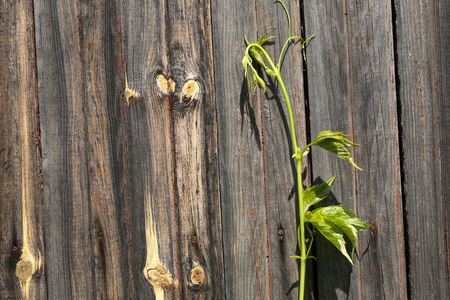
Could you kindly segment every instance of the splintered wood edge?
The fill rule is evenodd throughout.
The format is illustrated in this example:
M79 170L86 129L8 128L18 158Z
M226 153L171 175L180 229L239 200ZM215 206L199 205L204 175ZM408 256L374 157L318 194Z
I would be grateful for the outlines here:
M129 105L129 100L132 99L137 99L139 98L139 94L135 91L129 88L127 78L127 74L125 71L125 96L127 101L127 105Z

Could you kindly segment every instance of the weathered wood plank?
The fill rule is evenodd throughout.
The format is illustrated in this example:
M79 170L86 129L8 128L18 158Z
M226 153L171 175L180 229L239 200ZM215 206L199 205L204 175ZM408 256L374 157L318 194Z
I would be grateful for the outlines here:
M51 1L35 1L37 54L40 97L44 182L44 201L46 212L45 230L47 253L47 280L49 298L70 298L76 295L88 298L93 290L91 279L93 275L90 239L93 234L89 231L89 206L87 194L87 180L86 176L84 134L82 106L82 90L80 52L80 46L78 40L78 12L75 3Z
M131 144L137 147L130 159L129 167L136 182L131 184L134 195L145 199L145 214L146 226L154 229L147 230L147 248L151 247L154 251L147 254L146 274L155 269L155 265L164 267L165 280L161 289L159 281L150 280L157 298L166 292L166 298L201 299L224 299L223 260L221 218L218 179L217 130L213 78L210 9L208 2L179 1L155 2L141 8L138 3L130 2L126 19L128 38L125 53L128 57L127 64L127 75L130 92L133 88L139 96L130 99L127 114ZM150 152L148 158L139 158L146 151ZM137 179L140 172L143 178Z
M87 171L87 189L89 205L89 225L92 249L91 254L95 289L102 294L94 294L94 298L119 299L129 297L128 259L126 240L130 220L125 219L127 206L123 201L123 183L124 179L123 160L123 122L122 113L125 102L123 95L124 78L123 73L121 51L122 36L121 29L121 1L81 1L78 7L78 36L80 47L82 86L82 100L84 136L80 135L85 143L85 160Z
M215 88L218 112L220 159L220 181L224 230L223 234L226 299L266 299L270 292L268 249L266 198L264 176L264 166L261 137L262 124L261 95L248 92L247 83L243 76L241 61L245 45L243 37L245 33L252 40L256 40L256 15L255 6L242 7L242 1L212 1Z
M298 297L298 270L296 262L288 258L297 252L296 227L296 199L288 199L294 183L291 161L287 116L281 91L277 91L275 86L264 96L258 91L248 91L242 68L241 61L245 50L244 33L252 41L256 41L264 34L277 35L275 46L266 47L276 61L287 36L288 26L286 17L281 5L259 0L255 5L248 3L248 7L242 7L242 3L235 2L213 1L213 19L215 80L218 110L221 171L221 188L223 200L224 230L224 247L227 297L233 299L294 299ZM291 99L297 119L299 142L304 143L306 139L305 121L303 105L302 61L298 46L292 46L285 59L286 63L283 67L283 76L287 85L291 88ZM286 4L290 10L295 34L300 34L299 2L291 2ZM281 229L282 239L278 234Z
M318 289L320 298L407 299L403 221L396 95L391 6L390 1L377 2L335 1L305 2L305 24L307 35L316 34L316 38L308 47L308 71L311 135L313 139L320 131L329 129L350 134L350 139L363 146L351 151L357 164L364 168L363 172L356 171L347 163L319 149L312 150L313 176L316 181L327 180L334 174L339 174L332 190L334 196L327 200L328 204L337 202L349 207L366 222L373 222L373 232L360 232L353 268L325 239L319 239L317 247L318 269Z
M183 298L190 299L218 299L225 298L224 291L221 210L219 189L218 154L216 104L214 85L210 1L168 1L166 19L169 75L177 84L171 99L171 114L173 128L174 176L176 204L177 228L180 233L179 238L180 284Z
M33 1L0 1L0 149L0 283L1 299L43 299L47 298L44 239L44 217L42 181L42 160L40 146L39 113L36 72L33 5Z
M449 121L448 96L450 88L449 75L450 57L448 51L450 44L450 22L448 16L450 12L448 1L420 1L407 4L396 2L397 18L398 64L399 86L403 128L404 183L409 245L409 264L411 299L446 299L450 297L448 232L449 226L449 204L448 200L449 188L447 183L449 162L448 125Z
M167 98L168 83L164 77L160 77L161 86L167 88L162 92L156 83L156 78L165 71L167 64L164 36L165 20L165 2L149 3L143 6L141 1L127 1L124 20L126 36L124 47L124 56L126 60L126 89L125 93L127 105L126 112L126 142L128 153L124 159L128 175L127 183L128 213L131 220L131 270L136 292L135 296L147 295L154 299L164 299L179 298L179 290L174 287L178 268L177 255L177 230L174 218L173 158L172 153L170 113Z
M134 250L132 260L133 264L132 273L138 278L143 275L145 280L136 280L136 294L153 295L157 299L180 298L179 289L175 286L177 278L179 265L177 260L178 248L177 244L178 232L176 227L174 207L173 166L173 156L171 136L171 125L168 92L171 88L170 81L163 76L167 67L167 56L165 43L165 2L148 3L142 7L140 1L128 1L125 20L127 36L125 47L127 88L126 93L128 105L126 110L127 132L126 137L129 150L127 161L129 173L129 186L130 201L136 204L129 207L132 220L144 220L144 223L133 222L133 234L145 233L142 239L133 238L131 242Z
M127 293L127 256L123 249L126 234L120 202L122 171L119 95L120 84L117 69L120 69L120 32L117 25L117 5L107 2L36 1L36 25L39 84L40 90L44 168L44 193L45 197L47 261L49 298L54 299L81 298L124 298Z

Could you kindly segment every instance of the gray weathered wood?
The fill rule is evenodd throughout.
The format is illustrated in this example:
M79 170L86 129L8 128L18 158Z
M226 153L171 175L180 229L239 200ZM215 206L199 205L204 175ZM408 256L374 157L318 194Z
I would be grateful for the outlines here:
M197 4L187 1L148 4L146 11L139 3L83 2L79 3L55 2L37 2L39 78L42 91L43 123L45 155L47 225L51 275L49 279L51 298L98 297L119 299L153 294L157 299L161 296L188 298L198 297L221 298L223 284L220 209L218 182L217 135L213 83L211 43L204 45L203 40L212 40L208 3ZM175 82L173 91L160 91L168 88L167 81L169 77ZM131 37L124 48L122 43L128 31ZM61 243L54 244L49 241L67 236ZM132 57L126 68L122 58ZM55 76L62 80L53 83ZM58 289L58 281L65 287Z
M44 248L44 219L42 181L42 166L40 141L39 114L35 58L33 12L33 1L0 1L0 299L45 299L47 295L46 274L46 252Z
M276 61L289 28L281 4L260 0L252 2L175 0L155 1L118 0L112 1L0 0L0 299L296 299L298 294L298 264L288 256L296 254L296 198L291 193L295 179L285 103L280 91L268 81L268 93L247 89L241 63L245 47L244 34L253 42L266 33L278 37L264 47ZM362 172L318 148L311 149L312 166L304 169L305 186L338 175L327 203L340 203L353 209L365 222L374 222L371 230L360 233L353 266L327 242L318 238L315 251L319 262L309 261L306 299L450 299L449 219L450 139L450 51L450 2L444 0L402 1L285 1L292 19L292 34L299 35L303 24L307 35L318 35L308 46L308 68L305 79L300 44L290 45L281 71L295 111L299 148L323 130L343 131L363 147L350 150Z
M357 171L345 162L320 149L312 149L313 175L314 181L327 180L334 174L339 174L332 190L334 198L328 199L328 203L340 203L350 208L368 223L373 222L373 231L360 232L353 267L326 241L319 239L317 247L318 269L318 289L320 298L407 299L400 170L394 56L391 6L390 1L371 3L351 1L338 2L332 1L305 2L305 24L307 35L316 34L316 38L308 47L308 65L309 99L311 115L311 135L313 139L320 131L329 129L350 134L349 140L362 144L361 148L350 150L355 160L365 171Z
M295 181L291 163L291 147L289 138L287 114L281 92L273 85L264 96L257 90L248 91L241 63L245 48L244 34L252 41L257 41L265 32L269 36L276 35L275 45L266 47L276 63L280 52L288 33L288 23L281 5L259 0L254 5L235 2L213 1L213 16L215 79L219 116L219 136L224 224L224 248L227 297L234 299L287 299L294 299L298 297L298 272L297 263L288 257L297 253L296 226L296 198L288 199ZM283 77L291 93L291 100L296 117L299 142L304 144L306 139L305 120L303 105L302 62L299 45L290 47L283 70ZM286 3L292 15L293 32L300 36L300 14L298 2ZM277 234L281 230L282 238Z
M448 97L450 88L449 75L450 57L448 51L450 44L450 22L448 17L450 12L448 1L419 1L407 3L396 2L397 13L398 51L399 96L401 105L403 129L404 182L408 237L411 299L445 299L450 297L448 232L449 226L448 214L450 205L448 201L449 190L447 181L449 164L448 143L449 133L448 128L449 120Z
M256 39L254 22L256 17L254 6L244 10L240 1L213 1L212 6L215 85L218 112L220 176L223 222L224 268L226 297L230 299L263 299L269 294L270 286L268 275L268 245L264 182L264 166L261 141L261 116L260 95L256 94L249 95L241 68L241 56L244 49L243 34L248 34L251 39Z

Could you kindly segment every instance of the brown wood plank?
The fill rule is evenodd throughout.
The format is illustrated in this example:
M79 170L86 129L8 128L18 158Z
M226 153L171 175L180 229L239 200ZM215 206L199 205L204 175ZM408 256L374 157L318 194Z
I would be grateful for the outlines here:
M130 97L127 112L129 131L129 140L133 150L129 160L129 169L135 182L131 182L133 198L144 198L147 250L145 273L153 272L160 266L164 268L162 287L158 280L149 279L157 298L166 294L165 299L219 299L223 298L223 274L220 199L218 183L217 131L213 82L210 10L208 2L178 1L162 2L156 1L143 8L138 3L130 2L126 19L128 38L125 53L127 57L127 75L130 94L133 89L137 97ZM140 157L149 151L149 158Z
M167 93L160 90L155 79L166 71L167 59L164 37L165 19L165 2L148 3L142 7L142 1L127 1L124 13L125 32L124 55L126 59L126 89L125 93L127 105L125 112L126 124L126 142L128 154L124 159L127 171L127 194L128 212L131 223L131 270L137 298L142 295L155 299L175 299L180 297L177 281L178 264L177 259L177 242L178 234L174 217L173 159L172 150L170 114ZM161 79L162 86L168 88L166 79Z
M211 10L209 1L191 1L168 1L166 19L169 75L176 83L174 91L170 98L173 137L175 200L177 222L179 234L178 239L178 257L180 265L179 276L183 299L218 299L225 298L224 291L221 211L219 190L216 109L214 86L213 59L212 55Z
M221 188L223 200L225 270L227 297L233 299L298 299L298 270L296 262L288 258L297 252L295 198L288 199L295 181L290 159L291 155L288 127L287 114L281 91L269 90L265 96L258 91L248 91L242 68L241 61L245 50L244 33L252 41L257 41L263 34L276 35L275 44L266 47L276 63L288 31L288 23L281 5L263 1L258 1L253 4L224 1L213 1L213 19L215 78L216 93L218 101L218 110L221 171ZM290 90L291 100L296 117L299 143L304 143L306 139L305 121L303 105L302 61L299 46L291 47L284 61L283 70L283 77ZM294 34L300 34L299 2L286 3L291 14ZM279 230L283 231L283 237L280 242Z
M85 158L87 170L87 187L89 206L89 219L90 232L96 234L91 236L93 272L97 289L101 294L94 295L95 298L101 297L107 299L121 299L129 296L129 259L125 242L128 235L129 224L130 220L125 219L128 203L124 203L123 194L124 173L123 168L123 123L122 112L126 102L123 96L124 78L121 51L122 36L121 29L121 1L101 1L91 2L79 2L78 9L78 23L80 51L83 99L82 100L84 136L80 135L85 143Z
M338 175L332 190L333 196L327 200L327 204L340 203L350 208L368 223L373 222L375 231L360 232L353 267L333 246L320 238L317 245L318 273L318 292L320 298L407 299L404 243L397 114L391 2L373 2L339 1L306 2L304 8L306 35L317 34L316 38L308 47L308 72L311 133L312 139L322 130L340 131L349 134L351 140L363 146L352 150L356 162L364 171L357 171L345 162L320 149L312 149L313 177L315 181L327 180L333 175Z
M33 1L0 1L0 149L0 290L2 299L43 299L47 297L45 260L46 254L44 247L44 215L42 181L42 160L40 144L39 117L39 107L37 89L34 30Z
M126 231L120 197L122 184L120 114L120 88L123 81L119 81L120 59L120 28L117 24L117 4L106 2L36 1L36 25L39 85L41 89L41 117L44 163L44 188L46 215L46 237L49 298L56 299L81 298L124 298L127 293L127 256L124 250Z
M449 226L449 205L448 200L449 190L447 182L449 161L448 144L449 135L448 126L449 121L448 94L450 89L449 76L450 57L448 53L450 42L450 22L448 16L450 12L448 1L421 1L404 4L396 1L397 18L398 74L400 83L399 94L402 111L404 164L405 175L404 182L409 244L409 263L411 299L445 299L450 297L448 232Z

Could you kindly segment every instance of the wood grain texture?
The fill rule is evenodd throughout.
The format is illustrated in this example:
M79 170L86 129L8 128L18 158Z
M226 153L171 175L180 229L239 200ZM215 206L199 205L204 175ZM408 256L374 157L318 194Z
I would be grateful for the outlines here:
M404 182L409 244L409 263L411 299L431 298L436 299L445 299L450 297L448 232L449 226L448 214L450 205L445 197L450 193L447 185L449 160L448 149L448 117L449 68L450 63L448 51L450 23L448 19L449 7L447 1L422 1L407 5L396 1L398 41L398 71L400 82L399 86L403 128L403 149L405 176Z
M156 81L157 76L165 71L167 63L164 37L165 19L165 6L163 2L141 6L141 1L128 1L126 5L125 18L125 35L124 54L126 61L126 88L136 92L138 97L129 98L126 110L126 135L127 155L125 161L128 174L127 183L128 212L131 223L131 256L133 280L136 292L135 296L144 295L152 295L157 299L179 298L179 291L172 280L176 279L178 267L177 254L177 229L174 220L173 158L172 151L170 114L167 93L160 90ZM149 273L155 273L154 276L163 280L150 281ZM167 86L167 80L161 84Z
M361 3L356 1L332 2L305 2L305 24L307 35L316 34L317 38L308 47L308 65L309 99L311 115L311 135L313 139L320 131L329 129L350 134L349 139L363 146L350 151L356 162L364 171L358 172L345 162L319 149L312 149L313 177L315 181L328 180L333 174L339 174L332 190L333 196L327 203L341 203L355 212L367 223L373 223L372 231L360 232L353 267L325 240L320 238L317 245L319 298L406 299L407 295L400 167L393 39L391 1Z
M276 62L289 27L282 6L271 1L118 0L110 1L0 0L0 299L298 299L298 264L288 256L296 254L296 195L291 194L295 180L285 102L276 84L267 81L269 91L248 90L241 63L245 48L244 33L253 42L266 33L278 37L265 46ZM372 229L360 233L353 267L327 242L319 238L316 245L317 264L311 260L307 277L307 299L450 299L449 203L450 153L450 51L450 3L444 0L402 1L285 1L292 19L292 34L317 35L308 47L308 69L305 76L300 44L289 46L281 72L291 98L296 119L298 143L300 147L323 130L343 131L363 147L350 150L363 173L320 149L312 148L310 166L304 170L304 184L318 183L338 174L331 196L324 202L348 206L366 222L373 222Z
M107 6L104 2L36 1L36 24L39 85L41 89L40 99L42 112L41 118L44 159L44 183L46 218L46 242L48 253L48 275L49 298L61 299L74 298L124 298L126 294L127 257L123 247L126 234L120 197L122 184L120 114L120 84L119 80L120 60L119 52L121 39L117 24L117 6L110 2Z
M268 82L268 92L263 96L258 89L249 91L243 73L241 62L245 49L244 34L252 41L256 41L265 33L269 36L276 35L275 44L266 47L276 63L283 44L288 35L288 23L282 6L271 2L256 1L255 5L248 3L213 1L213 32L216 94L218 98L221 183L223 202L224 228L224 250L227 297L233 299L294 299L298 297L298 272L297 263L288 257L297 253L296 228L296 198L288 199L295 181L291 161L291 148L284 100L276 84ZM305 120L303 105L302 62L299 45L291 46L285 59L287 63L283 67L283 77L291 92L290 96L297 122L298 142L304 144L306 139ZM294 34L300 35L300 19L299 2L286 3L291 14Z
M163 2L155 1L143 7L139 6L140 2L127 3L127 42L126 49L128 86L142 96L130 102L127 112L127 121L130 129L128 137L132 146L129 164L133 179L131 183L133 198L142 198L141 193L150 193L145 199L146 224L153 223L154 230L152 234L147 234L147 244L152 242L157 252L147 254L146 272L152 269L154 264L162 265L174 280L173 285L161 291L152 283L156 298L166 295L166 299L223 299L223 267L221 230L220 196L218 186L218 165L216 111L213 82L210 10L208 2L178 1ZM148 153L148 157L143 157L142 153Z
M0 1L0 151L0 292L0 298L5 299L42 299L47 296L44 239L44 219L42 181L42 166L39 124L39 114L35 58L34 23L32 1Z
M266 200L264 174L264 166L261 137L261 94L249 93L246 81L243 76L241 61L245 46L243 37L246 33L252 41L256 38L256 15L255 8L251 6L244 10L240 1L213 1L212 6L215 84L218 113L220 157L220 182L222 199L224 262L226 299L265 299L270 293L270 289L266 214Z

